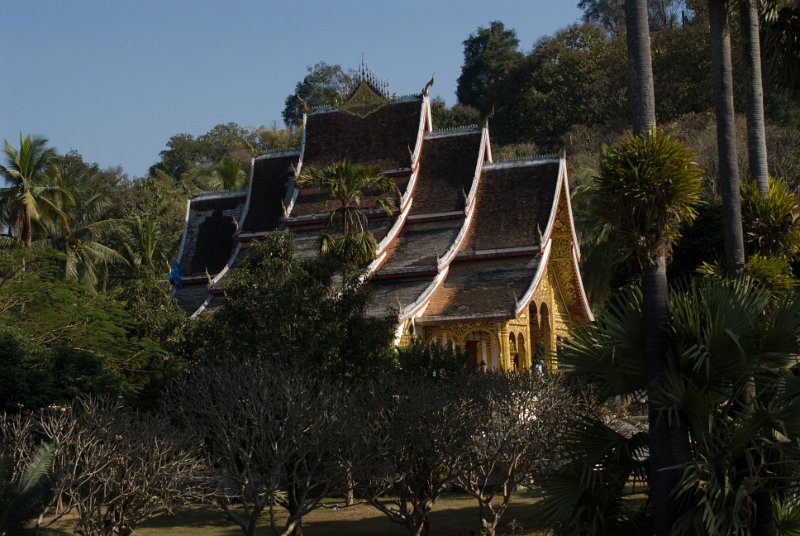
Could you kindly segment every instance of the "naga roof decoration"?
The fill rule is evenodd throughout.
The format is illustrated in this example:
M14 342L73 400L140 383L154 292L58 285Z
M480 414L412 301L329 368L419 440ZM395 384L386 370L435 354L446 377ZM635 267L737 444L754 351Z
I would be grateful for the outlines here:
M254 159L248 191L199 196L190 200L179 258L184 287L174 291L182 307L190 314L218 306L224 298L224 279L251 242L278 228L294 233L299 257L315 256L317 239L325 229L331 207L326 193L310 187L298 189L295 182L296 171L344 160L362 164L377 164L397 183L393 215L368 211L368 227L379 244L375 260L367 266L366 283L373 288L366 314L395 316L399 326L457 326L464 332L464 323L522 322L547 292L553 312L566 315L571 324L582 324L592 319L578 269L579 252L570 205L565 156L544 155L492 163L488 125L433 130L428 92L399 98L387 95L387 85L376 78L363 62L348 100L335 107L307 114L300 148L271 152ZM370 195L363 196L363 206L370 205Z

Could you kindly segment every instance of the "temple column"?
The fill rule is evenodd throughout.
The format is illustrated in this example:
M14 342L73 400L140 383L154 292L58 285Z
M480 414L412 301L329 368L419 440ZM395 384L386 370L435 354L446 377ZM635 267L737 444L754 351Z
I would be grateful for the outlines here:
M509 331L507 328L506 324L499 324L498 335L501 353L500 368L503 370L510 370L510 350L508 336L509 338Z

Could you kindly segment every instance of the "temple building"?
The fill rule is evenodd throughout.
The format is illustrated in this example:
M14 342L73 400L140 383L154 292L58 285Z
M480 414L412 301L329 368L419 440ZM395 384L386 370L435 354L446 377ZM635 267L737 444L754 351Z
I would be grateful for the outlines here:
M393 215L367 210L369 228L378 243L375 259L366 267L366 282L372 289L367 315L391 315L396 321L396 342L403 345L411 335L465 350L476 365L506 369L532 366L534 360L555 368L558 343L571 326L580 326L593 319L579 273L579 251L571 209L565 156L543 156L500 162L493 161L488 126L435 130L426 86L420 95L394 97L366 71L362 70L348 98L340 104L306 112L300 148L269 152L254 159L247 191L202 194L189 200L178 268L183 285L173 294L187 314L196 315L218 306L224 298L224 279L251 242L279 229L294 233L299 256L317 255L317 236L325 230L333 206L324 193L313 187L297 188L295 178L304 169L319 168L338 161L379 165L397 184Z

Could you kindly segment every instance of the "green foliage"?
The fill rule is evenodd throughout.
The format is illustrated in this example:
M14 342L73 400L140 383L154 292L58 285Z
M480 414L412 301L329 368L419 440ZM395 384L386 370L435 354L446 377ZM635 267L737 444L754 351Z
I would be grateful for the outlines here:
M294 258L294 240L291 234L273 231L263 242L253 244L231 277L223 307L213 316L192 323L187 341L197 347L187 351L198 361L212 362L236 356L314 367L330 373L355 378L385 370L391 363L392 319L369 319L363 314L369 290L359 282L359 274L347 272L337 275L336 266L321 259L298 260Z
M800 251L800 200L788 187L787 183L771 177L766 197L761 196L754 181L744 181L741 188L742 218L743 222L746 252L750 255L757 252L766 257L780 258L788 260L793 259Z
M53 392L65 397L81 392L102 390L101 385L135 398L140 403L151 403L142 398L154 380L173 367L174 362L160 344L142 332L135 317L109 295L97 293L76 282L66 281L61 277L59 254L50 252L23 254L13 251L0 256L0 325L15 326L15 334L29 341L16 356L7 356L16 367L28 370L33 375L27 386L35 392L37 387L32 384L41 370L48 371L54 382L59 378L60 385L53 387ZM80 379L82 368L86 369L86 381ZM36 348L46 349L42 357ZM74 380L65 379L74 376Z
M445 378L455 374L463 373L469 359L468 355L454 348L446 347L436 343L426 344L423 339L414 338L410 343L397 349L397 358L399 369L404 372L423 376Z
M47 147L47 139L27 135L24 140L20 132L19 149L12 146L8 141L4 142L5 165L0 166L0 174L9 185L0 189L0 225L4 225L13 230L16 238L30 248L34 233L33 225L44 219L54 221L63 217L54 197L58 194L48 180L48 172L57 155L55 149Z
M340 235L322 234L318 245L321 255L332 257L345 264L359 264L371 261L374 257L377 246L375 239L368 229L368 222L362 206L362 198L368 197L376 208L391 216L394 209L394 200L381 194L397 192L397 186L391 178L383 175L380 166L354 164L347 161L341 161L322 168L305 169L297 181L297 185L301 188L312 186L323 190L331 200L335 201L339 206L330 213L329 227L339 228Z
M301 125L305 106L311 108L319 106L332 105L344 98L353 80L352 76L345 73L340 65L329 65L324 62L320 62L307 68L308 73L303 80L297 83L294 94L287 96L285 103L285 107L282 113L283 119L287 127L296 128Z
M589 185L594 201L594 214L598 226L607 228L614 240L620 260L632 255L643 263L652 263L660 254L670 255L673 244L680 236L682 224L695 220L697 213L695 208L701 199L701 171L694 161L694 153L680 142L661 131L655 131L644 137L630 134L619 143L602 151L599 172Z
M556 527L558 534L580 535L587 534L641 535L651 534L647 510L644 504L625 499L628 495L633 495L646 479L647 469L646 461L647 434L632 427L617 419L605 419L599 415L570 417L570 424L562 445L563 455L566 463L559 472L545 477L541 483L542 500L534 506L545 526Z
M501 97L494 103L495 114L491 122L493 138L504 144L526 142L534 142L545 151L556 151L563 145L562 139L571 126L581 124L587 125L610 124L618 131L627 123L626 72L617 66L625 63L625 48L621 38L608 36L595 26L586 24L571 26L537 42L530 53L518 61L502 80Z
M674 533L744 534L749 529L754 501L761 495L783 495L787 481L798 469L796 442L800 436L800 413L797 402L796 356L800 353L800 300L797 295L772 296L749 279L726 281L711 277L692 281L670 294L671 330L669 336L669 365L661 381L664 390L655 402L662 418L672 419L681 414L693 440L691 461L686 465L677 499L687 506ZM642 321L638 295L623 294L594 324L585 328L566 344L561 359L570 373L590 381L602 397L637 393L645 389L644 375L635 365L643 362ZM595 504L591 481L574 478L562 493L584 494L585 501L572 502L576 509ZM618 494L612 483L603 483L603 493ZM586 456L599 451L599 443L585 447Z
M456 92L459 103L478 109L483 117L490 113L493 107L499 104L500 90L507 75L524 56L518 50L519 42L514 29L507 30L501 21L492 21L488 28L480 27L464 41L464 61Z
M160 152L161 160L150 169L150 175L154 175L157 168L177 179L182 178L184 174L198 167L212 167L218 164L226 157L231 157L242 163L249 163L250 157L258 151L258 135L250 129L244 128L235 123L231 123L215 125L210 131L196 138L189 134L178 134L171 137L167 144L167 149Z
M433 124L435 129L444 129L464 126L472 124L478 124L480 121L480 112L476 109L470 106L458 103L451 108L448 108L444 100L440 97L435 97L430 101Z

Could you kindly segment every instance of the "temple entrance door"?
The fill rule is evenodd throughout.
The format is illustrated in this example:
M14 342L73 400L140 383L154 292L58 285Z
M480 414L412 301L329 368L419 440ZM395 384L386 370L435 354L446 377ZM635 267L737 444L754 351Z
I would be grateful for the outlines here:
M499 367L499 347L496 342L496 338L487 332L479 331L475 331L466 336L465 349L469 357L468 366L484 369L494 369Z
M478 368L481 364L480 354L479 349L480 341L472 340L468 340L465 344L465 351L468 355L467 368Z

